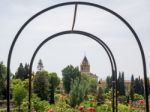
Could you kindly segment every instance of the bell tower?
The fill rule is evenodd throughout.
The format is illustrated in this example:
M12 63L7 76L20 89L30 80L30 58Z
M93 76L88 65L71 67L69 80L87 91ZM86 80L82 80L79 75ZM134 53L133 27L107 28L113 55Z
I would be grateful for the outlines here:
M84 58L80 66L80 68L81 72L86 73L90 73L90 66L86 56L84 56Z

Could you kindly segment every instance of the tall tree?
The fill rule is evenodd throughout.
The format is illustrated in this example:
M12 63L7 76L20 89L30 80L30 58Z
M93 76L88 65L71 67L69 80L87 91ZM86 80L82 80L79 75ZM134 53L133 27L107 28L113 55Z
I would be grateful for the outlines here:
M124 77L124 72L122 72L122 91L121 95L125 95L125 90Z
M139 77L140 78L136 78L134 82L134 89L135 93L142 95L144 95L144 89L143 80Z
M89 78L89 82L88 80L89 84L89 93L93 95L96 95L97 89L97 83L98 85L97 79L90 77Z
M26 63L24 67L25 71L25 79L27 79L29 74L29 64Z
M33 89L34 93L36 93L39 98L40 96L41 100L48 100L49 85L48 76L48 72L46 71L38 71L34 77L33 84Z
M24 87L26 86L24 82L26 81L22 81L19 79L14 79L11 84L12 84L12 86L13 98L16 103L18 107L18 112L21 112L21 105L23 101L23 100L27 95L27 88Z
M47 76L49 76L49 84L50 98L50 102L49 100L50 104L54 104L55 102L54 97L54 93L57 86L59 85L60 81L60 80L56 73L51 73Z
M121 96L125 95L125 91L124 78L124 72L120 73L122 72L119 72L119 75L117 83L117 88L119 92L120 97Z
M62 72L63 79L61 80L63 80L63 84L65 92L68 94L70 91L71 80L72 81L74 81L75 78L80 76L80 72L78 68L79 67L74 67L71 65L69 65L63 69Z
M13 78L24 80L28 78L28 71L29 67L26 63L25 68L21 62L18 68L16 74L15 72L15 77Z
M7 74L6 76L7 71L5 66L2 61L1 63L0 61L0 100L7 98L6 97L6 78Z
M76 79L75 80L71 82L71 89L69 94L70 98L69 103L71 107L75 107L75 106L80 104L86 97L87 96L89 87L87 86L89 86L88 81L86 77L83 77L83 75L79 76L81 77L76 77Z
M130 92L130 96L132 101L134 101L134 76L132 74L131 79Z
M42 60L40 59L37 66L38 71L42 71L44 67Z
M140 93L143 97L144 95L144 83L142 79L140 79L140 86L141 90Z

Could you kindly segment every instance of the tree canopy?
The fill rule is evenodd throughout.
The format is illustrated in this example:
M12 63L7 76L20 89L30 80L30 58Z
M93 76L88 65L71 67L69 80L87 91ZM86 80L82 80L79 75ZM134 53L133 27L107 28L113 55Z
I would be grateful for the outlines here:
M24 80L28 78L29 68L29 66L26 62L25 67L21 62L15 74L14 78Z
M40 96L41 100L48 100L48 95L49 87L48 72L46 71L39 71L39 73L38 71L34 77L33 84L33 89L34 93L36 93L39 98Z
M0 100L3 99L7 98L6 97L6 82L7 70L4 64L2 63L4 62L0 62Z
M60 81L60 80L56 73L50 73L48 74L49 82L49 86L50 96L50 100L49 98L50 102L49 100L50 104L54 104L55 102L54 97L54 93L57 86L59 85Z
M63 69L62 72L63 80L62 78L63 81L64 89L67 94L68 92L69 94L70 90L71 81L74 81L76 77L79 77L80 76L80 72L78 67L74 67L71 65L69 65Z

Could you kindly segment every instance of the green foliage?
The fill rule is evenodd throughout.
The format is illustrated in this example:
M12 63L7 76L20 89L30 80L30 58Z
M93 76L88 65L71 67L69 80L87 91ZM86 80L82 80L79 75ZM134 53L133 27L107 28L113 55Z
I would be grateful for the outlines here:
M1 63L0 61L0 100L2 100L6 98L6 78L7 74L6 76L7 71L5 66L2 61Z
M97 96L98 105L99 104L103 104L104 102L104 100L103 91L101 87L98 87Z
M134 96L134 100L137 101L145 98L141 95L135 93Z
M63 80L62 78L63 81L64 89L67 94L71 91L70 90L71 80L72 82L75 78L80 76L80 72L78 68L79 67L74 67L71 65L69 65L63 69L62 72Z
M43 112L44 110L44 112L48 110L49 106L49 102L44 100L42 101L38 101L34 102L34 108L36 111L37 112Z
M144 91L143 80L141 79L139 78L141 77L137 78L136 78L134 82L134 92L141 95L144 95Z
M98 83L96 79L94 78L90 78L90 76L88 80L89 86L89 94L91 94L96 95L97 89L97 85Z
M104 94L104 98L107 99L111 101L112 99L112 91L108 91L110 92Z
M18 85L14 87L13 90L13 98L17 105L18 105L19 109L18 109L20 112L20 106L23 101L23 100L26 96L27 95L27 91L23 86L19 85Z
M120 104L119 102L118 107L118 111L120 112L124 111L122 112L128 112L129 110L128 111L128 106L127 106L123 104Z
M59 84L60 83L60 79L58 77L56 73L51 73L47 76L49 76L49 87L50 91L49 89L50 93L50 104L54 104L55 103L54 99L54 95L55 89Z
M24 108L25 103L27 106L28 101L27 103L27 100L25 100L26 95L27 97L28 89L28 80L21 81L23 80L19 79L13 79L11 82L11 90L13 94L12 93L13 99L19 107L19 111L20 109L21 104L22 104ZM27 110L27 107L26 108Z
M97 106L96 111L97 112L112 112L112 110L110 106L106 104L102 104L101 106Z
M125 96L118 96L118 101L123 104L127 104L127 97Z
M43 112L47 110L48 110L49 106L49 105L48 101L43 100L42 102L41 100L35 93L34 95L33 93L32 97L31 101L32 99L32 103L33 109L37 112Z
M24 67L22 63L20 63L19 68L18 66L17 72L16 72L14 77L15 79L19 79L24 80L28 78L29 69L29 65L27 64L26 63Z
M48 100L48 96L49 86L48 76L48 72L44 71L38 71L34 77L33 84L33 89L34 93L36 93L38 97L42 98L40 99L43 100Z
M56 73L49 73L48 77L49 75L49 80L50 86L53 85L55 89L60 83L60 79L57 75Z
M76 78L73 82L72 80L70 95L69 93L70 97L70 99L69 103L71 107L75 107L75 106L80 104L86 97L88 93L88 81L84 76L83 78L81 74L81 77Z
M124 78L124 72L120 73L122 72L119 72L119 75L117 83L117 88L119 92L120 97L121 96L125 95L125 91Z
M11 83L11 87L12 91L13 89L18 87L19 86L24 87L28 92L28 84L29 86L28 81L27 79L23 81L20 79L13 79Z
M134 101L134 76L132 74L131 79L130 92L130 96L132 101Z
M82 79L83 79L88 82L88 86L87 84L88 88L88 94L96 95L97 90L97 86L98 82L96 78L91 77L90 75L85 73L81 73L81 75Z

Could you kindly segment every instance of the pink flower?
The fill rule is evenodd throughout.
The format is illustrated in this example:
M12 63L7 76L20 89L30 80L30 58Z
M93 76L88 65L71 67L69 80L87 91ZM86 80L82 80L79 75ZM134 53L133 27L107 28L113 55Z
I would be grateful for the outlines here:
M139 102L142 106L144 104L144 100L139 100Z
M95 108L91 106L89 107L88 108L89 111L94 111L95 109Z
M79 109L81 112L84 108L84 106L80 106Z
M49 109L48 112L54 112L54 110L53 109Z

